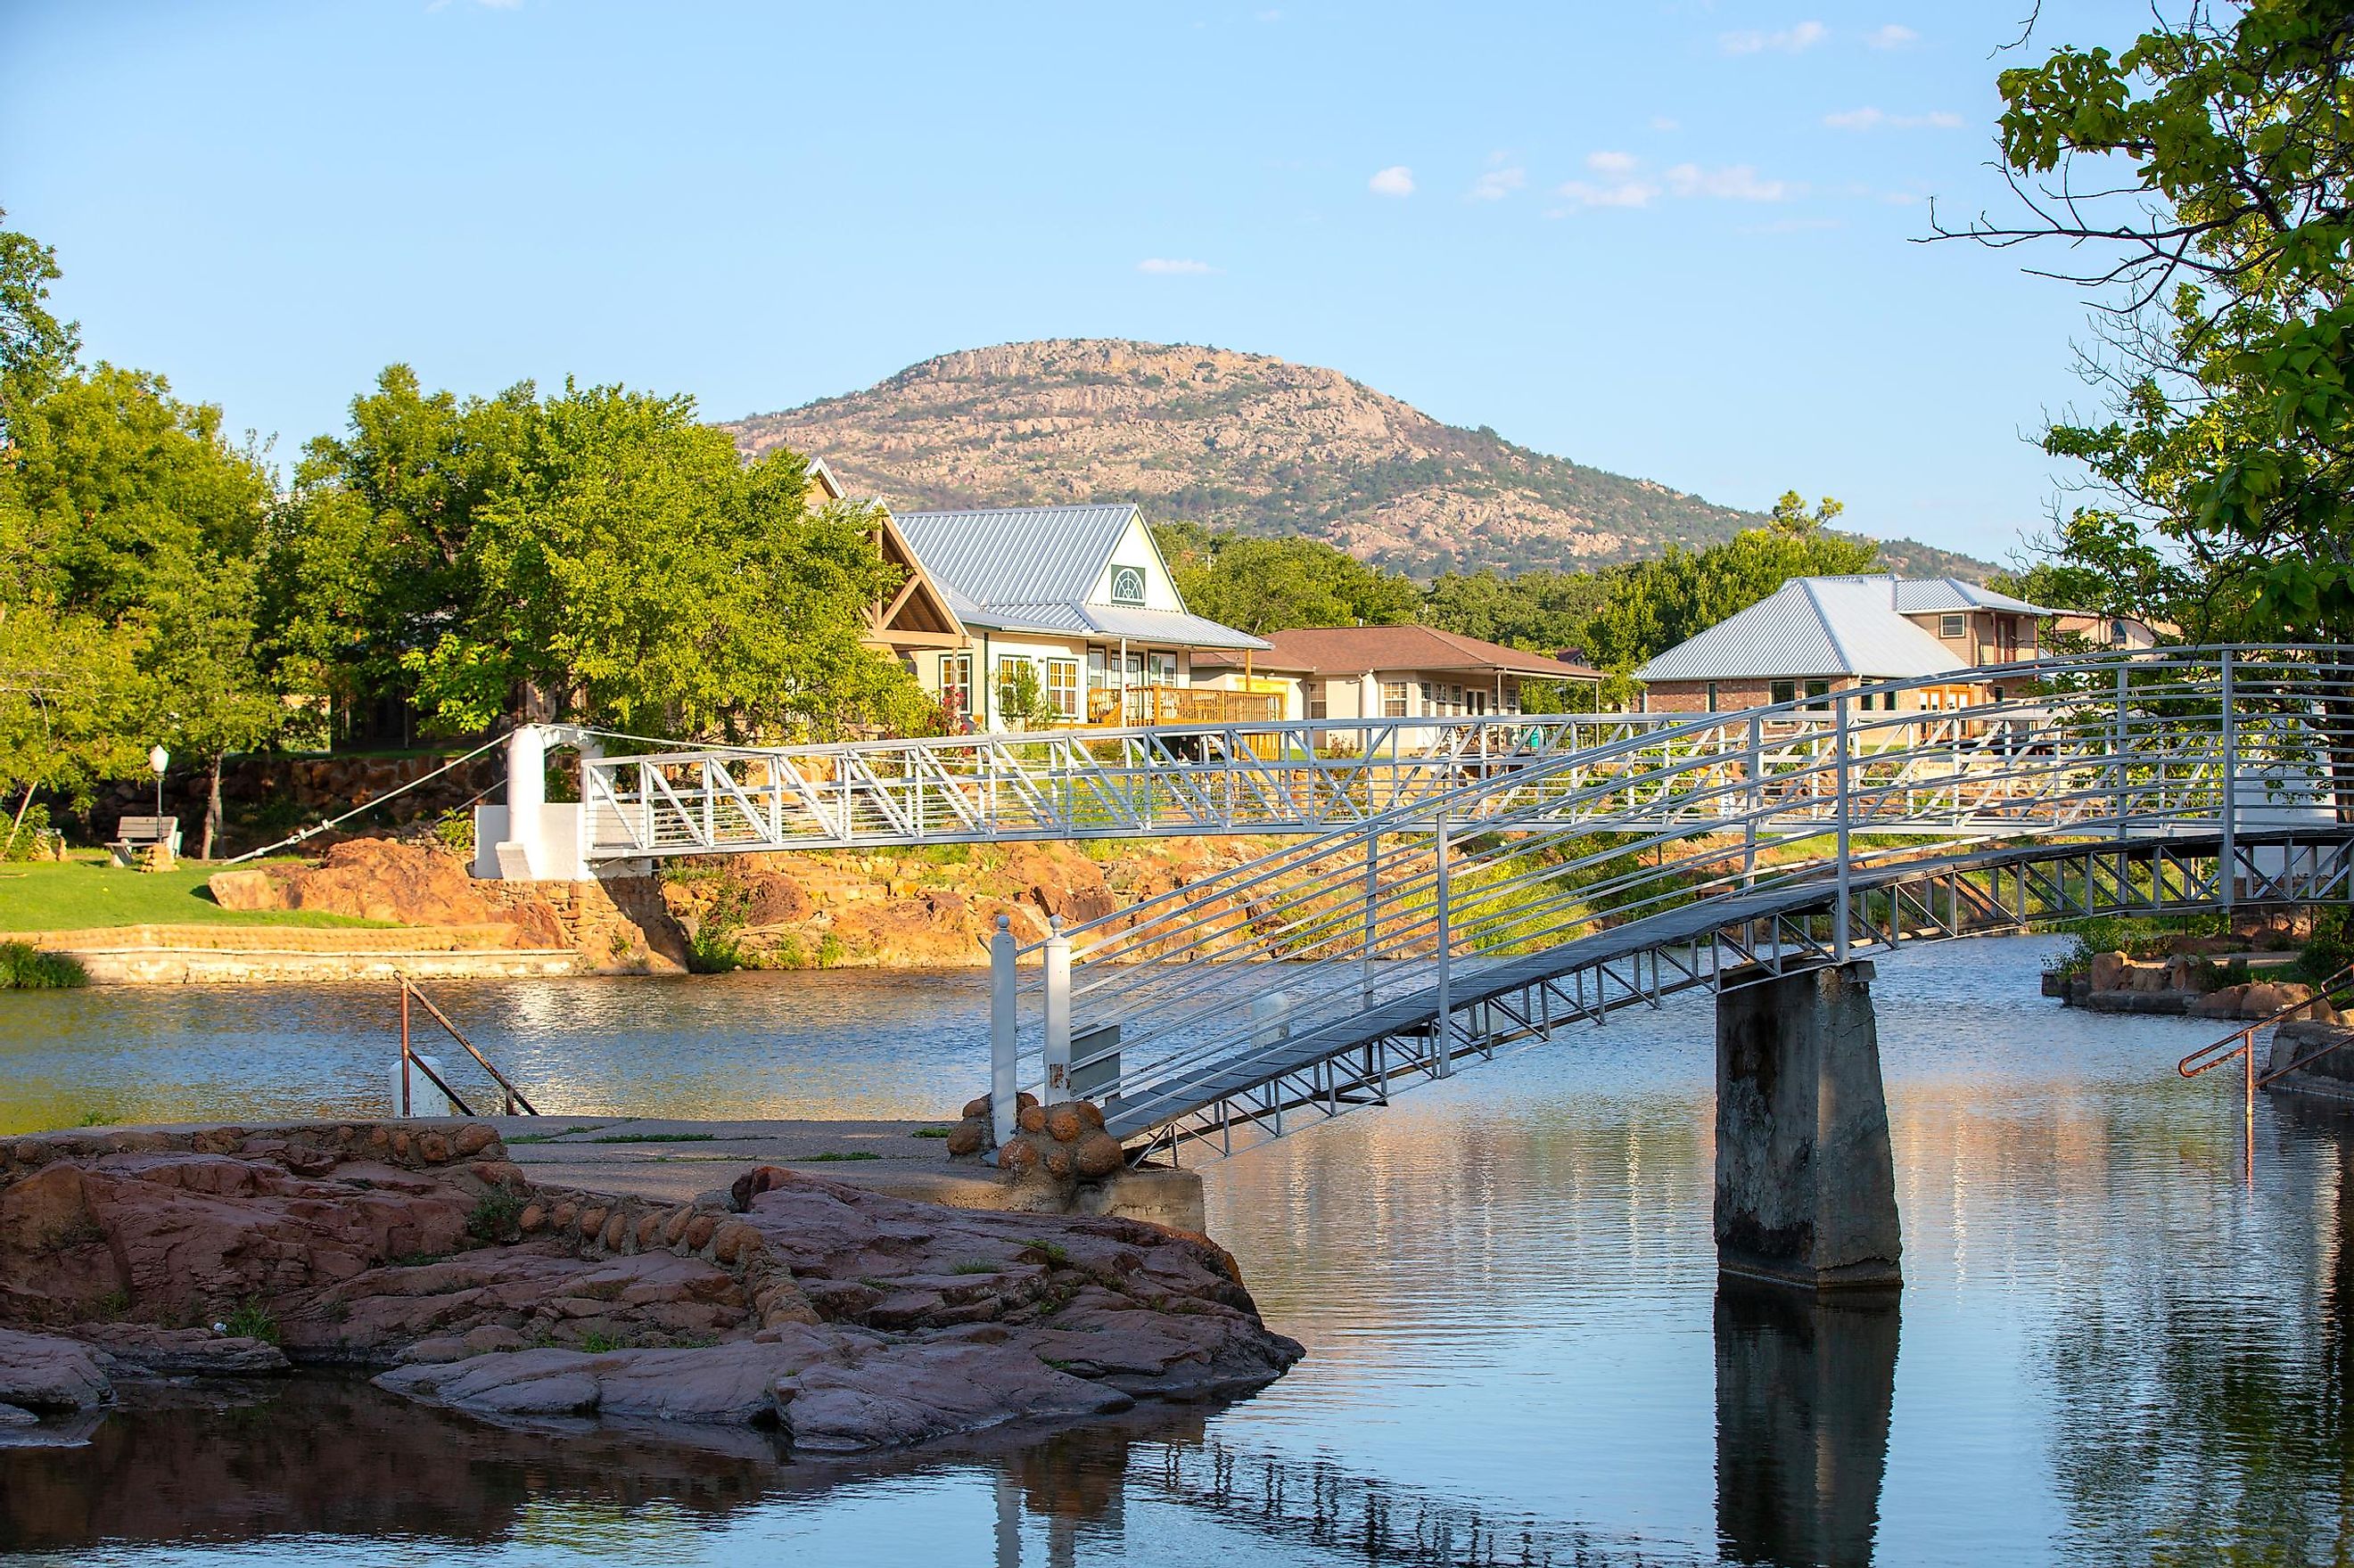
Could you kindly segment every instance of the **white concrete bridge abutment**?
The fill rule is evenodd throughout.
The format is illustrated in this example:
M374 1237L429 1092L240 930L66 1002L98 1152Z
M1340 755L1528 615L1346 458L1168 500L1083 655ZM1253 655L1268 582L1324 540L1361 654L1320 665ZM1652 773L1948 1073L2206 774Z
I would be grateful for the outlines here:
M1717 998L1717 1093L1714 1224L1721 1273L1817 1290L1892 1288L1901 1284L1901 1240L1887 1115L1869 985L1875 969L1865 959L1728 987Z

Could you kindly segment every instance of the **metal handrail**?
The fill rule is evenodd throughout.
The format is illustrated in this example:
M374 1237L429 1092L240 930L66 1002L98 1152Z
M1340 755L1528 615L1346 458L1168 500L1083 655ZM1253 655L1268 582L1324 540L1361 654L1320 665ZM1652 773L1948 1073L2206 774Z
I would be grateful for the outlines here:
M541 1114L516 1086L507 1078L407 975L397 975L401 995L400 1054L403 1070L402 1113L407 1114L408 1096L406 1074L412 1062L455 1106L461 1115L476 1115L446 1082L412 1052L409 1005L412 997L444 1031L482 1066L499 1086L504 1097L504 1115Z
M2254 1033L2289 1020L2294 1013L2310 1007L2315 1001L2328 1000L2332 991L2354 980L2354 962L2349 962L2322 981L2305 1001L2286 1004L2260 1020L2246 1022L2245 1026L2187 1054L2178 1065L2178 1073L2186 1079L2195 1077L2232 1059L2242 1049L2252 1048ZM2285 1068L2259 1080L2259 1085L2289 1070Z
M2317 647L2281 656L2236 649L2010 667L2045 689L1961 710L1897 712L1884 695L1922 683L1899 681L1767 709L1694 716L1483 778L1457 777L1394 807L1072 928L1022 950L1046 960L1013 989L1040 995L1048 1051L1023 1051L1051 1077L1064 1029L1120 1024L1127 1060L1114 1094L1175 1092L1204 1065L1246 1054L1263 1030L1317 1027L1423 988L1456 962L1530 950L1709 895L1829 874L1828 855L1801 865L1761 863L1763 852L1891 831L1914 838L1902 848L1853 842L1839 865L1882 865L1939 846L2058 835L2098 842L2222 830L2216 880L2200 898L2229 906L2240 874L2232 848L2238 815L2269 803L2303 812L2336 805L2333 760L2350 747L2348 703L2354 662ZM1449 910L1441 919L1437 817L1453 822ZM1275 991L1286 995L1288 1026L1259 1022L1252 1001Z

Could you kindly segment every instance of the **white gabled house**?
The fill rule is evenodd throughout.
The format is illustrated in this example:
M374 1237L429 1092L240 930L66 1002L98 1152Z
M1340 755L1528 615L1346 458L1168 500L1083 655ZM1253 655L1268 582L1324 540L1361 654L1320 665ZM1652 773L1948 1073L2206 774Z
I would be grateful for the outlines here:
M1283 697L1196 684L1195 652L1260 653L1267 641L1188 612L1137 505L1118 503L907 513L892 520L924 579L935 588L960 633L953 646L929 643L903 651L922 683L958 721L990 731L1017 726L1007 710L1015 695L1034 690L1042 699L1049 726L1133 725L1280 717Z

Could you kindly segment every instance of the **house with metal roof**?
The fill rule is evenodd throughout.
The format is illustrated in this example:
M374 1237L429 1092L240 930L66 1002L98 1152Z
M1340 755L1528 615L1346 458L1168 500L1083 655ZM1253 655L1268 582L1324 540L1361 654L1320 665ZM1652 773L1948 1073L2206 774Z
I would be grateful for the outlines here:
M1768 597L1653 658L1634 673L1645 685L1644 706L1651 711L1712 712L1826 696L1839 690L1891 680L1946 676L1950 679L1889 695L1905 709L1941 710L2000 695L1974 672L2041 656L2041 624L2060 613L1960 579L1906 580L1889 576L1795 577Z
M1529 683L1599 683L1600 673L1585 666L1422 625L1291 628L1268 633L1270 650L1254 660L1257 671L1298 682L1301 706L1289 716L1310 719L1425 718L1521 713ZM1197 662L1197 670L1219 663L1234 673L1242 662L1233 655L1213 655Z
M1118 503L907 513L893 520L928 581L937 586L963 634L960 645L914 657L918 679L958 719L986 729L1075 725L1180 723L1281 716L1282 697L1196 684L1194 662L1201 653L1265 653L1267 641L1188 612L1138 506Z

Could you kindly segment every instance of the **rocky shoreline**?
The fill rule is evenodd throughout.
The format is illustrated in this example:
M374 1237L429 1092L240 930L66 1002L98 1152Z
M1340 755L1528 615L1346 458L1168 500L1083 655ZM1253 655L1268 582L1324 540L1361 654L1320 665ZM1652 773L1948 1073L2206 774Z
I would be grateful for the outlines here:
M1066 1421L1127 1409L1140 1400L1198 1400L1248 1391L1278 1377L1302 1351L1263 1324L1231 1257L1206 1238L1130 1219L952 1208L896 1198L767 1165L742 1170L731 1190L680 1203L535 1185L487 1124L453 1122L64 1131L0 1143L0 1442L81 1442L121 1385L155 1377L253 1376L312 1366L361 1367L386 1391L499 1423L662 1425L757 1429L788 1454L847 1455L920 1444L1014 1422Z

